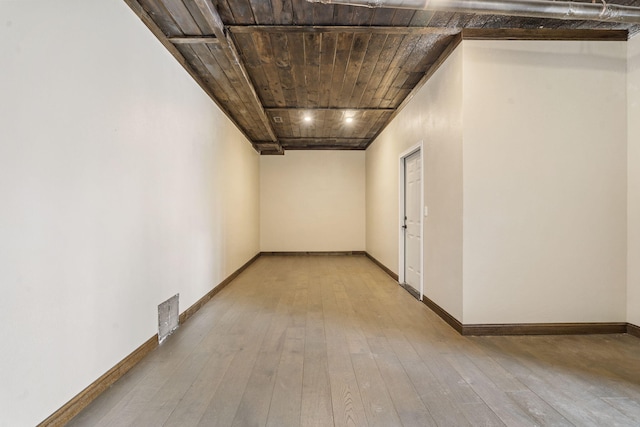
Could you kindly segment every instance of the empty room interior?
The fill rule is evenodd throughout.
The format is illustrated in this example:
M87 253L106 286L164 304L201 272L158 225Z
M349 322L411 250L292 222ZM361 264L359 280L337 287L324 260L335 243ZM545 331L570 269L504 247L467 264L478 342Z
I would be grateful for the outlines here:
M0 362L0 426L433 426L640 426L640 35L640 0L601 1L331 0L321 3L304 0L0 0Z

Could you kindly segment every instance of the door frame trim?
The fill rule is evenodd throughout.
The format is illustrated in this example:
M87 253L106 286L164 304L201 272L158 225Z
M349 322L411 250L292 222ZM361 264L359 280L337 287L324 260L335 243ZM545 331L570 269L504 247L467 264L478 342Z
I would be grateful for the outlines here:
M425 175L424 164L424 141L420 140L419 142L400 154L399 159L399 174L398 229L399 231L398 236L399 240L398 247L398 283L401 284L405 283L405 254L404 233L402 227L404 219L405 183L405 159L416 152L420 153L421 172L420 175L421 180L420 203L421 210L420 227L420 286L419 293L421 302L424 295L424 199L424 179Z

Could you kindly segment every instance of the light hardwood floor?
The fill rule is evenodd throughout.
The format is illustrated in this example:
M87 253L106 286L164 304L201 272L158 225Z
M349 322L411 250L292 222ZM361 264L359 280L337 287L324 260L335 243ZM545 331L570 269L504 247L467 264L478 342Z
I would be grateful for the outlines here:
M364 257L328 257L261 257L159 347L70 422L70 426L391 426L640 426L640 340L627 335L507 337L462 337Z

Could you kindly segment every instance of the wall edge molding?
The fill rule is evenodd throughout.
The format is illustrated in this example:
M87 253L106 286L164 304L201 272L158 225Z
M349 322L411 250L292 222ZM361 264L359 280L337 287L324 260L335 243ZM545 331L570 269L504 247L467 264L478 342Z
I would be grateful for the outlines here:
M464 325L457 319L429 298L427 296L423 295L422 303L430 309L455 330L462 335L464 335Z
M622 334L627 332L627 324L623 322L578 322L574 323L532 323L510 324L473 324L463 325L462 335L469 336L539 335L578 335L601 334Z
M264 251L259 254L261 256L365 256L367 252L363 251Z
M627 323L626 329L626 333L635 337L640 338L640 326L635 325L630 323Z
M387 274L397 282L399 280L399 276L391 270L388 268L369 253L365 251L364 255L369 259Z
M181 324L187 321L191 317L211 299L218 293L228 285L261 256L261 253L259 252L225 279L207 293L182 313L179 316L179 323Z
M100 377L75 396L55 412L39 424L38 427L64 426L102 393L124 375L140 361L158 346L158 336L156 334L149 339Z
M38 427L54 427L63 426L77 415L103 392L124 375L153 350L159 346L157 333L149 339L70 400L38 425ZM183 323L191 317L211 299L261 256L262 253L258 253L182 313L179 317L179 324Z
M455 330L463 336L504 336L527 335L576 335L599 334L628 334L640 338L640 327L629 323L621 322L587 322L565 323L528 323L506 324L464 324L425 295L422 302L424 304ZM366 256L385 272L397 281L399 277L367 252Z

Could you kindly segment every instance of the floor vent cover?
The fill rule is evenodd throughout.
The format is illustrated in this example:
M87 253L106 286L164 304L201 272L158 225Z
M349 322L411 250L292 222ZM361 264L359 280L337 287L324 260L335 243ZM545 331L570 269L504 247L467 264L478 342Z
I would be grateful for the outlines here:
M179 327L179 295L178 293L158 306L158 338L160 344L174 331Z

